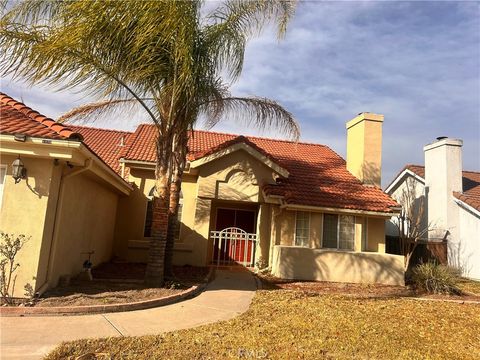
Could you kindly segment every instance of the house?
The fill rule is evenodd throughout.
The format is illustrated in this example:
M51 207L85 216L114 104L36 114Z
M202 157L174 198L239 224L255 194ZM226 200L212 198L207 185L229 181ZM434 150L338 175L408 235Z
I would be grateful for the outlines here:
M363 113L347 123L348 145L346 161L328 147L323 145L201 131L190 133L188 161L182 184L180 223L174 248L174 264L200 266L236 263L246 266L261 265L270 266L274 275L284 278L352 282L404 284L403 257L385 253L384 221L399 211L397 203L380 189L382 115ZM91 256L93 266L114 257L134 262L146 262L151 229L155 158L155 127L141 124L134 132L128 132L59 124L2 93L0 97L1 109L0 149L2 170L1 187L3 195L0 219L2 231L32 236L20 258L22 274L19 283L30 281L38 291L56 285L62 275L74 275L80 271L84 260ZM16 184L12 176L12 163L18 158L23 162L27 175Z
M440 137L434 142L424 147L425 161L425 166L415 165L409 165L405 166L386 189L387 193L398 200L408 183L414 184L416 202L424 204L425 211L421 212L419 220L428 231L424 235L430 242L446 238L448 242L448 261L450 265L460 268L465 276L480 280L480 172L462 171L462 140ZM396 231L391 221L387 223L387 235L396 235Z
M61 275L75 274L81 271L84 260L89 258L87 252L95 249L92 259L97 264L109 260L112 256L118 199L131 194L134 188L116 172L114 167L107 164L108 158L106 153L95 153L85 142L82 135L44 116L4 94L0 94L0 228L3 232L28 235L30 239L19 254L17 260L20 264L15 295L23 296L23 285L30 282L36 291L42 291L56 284ZM18 178L14 180L12 163L20 161L23 166ZM102 146L109 152L108 143Z

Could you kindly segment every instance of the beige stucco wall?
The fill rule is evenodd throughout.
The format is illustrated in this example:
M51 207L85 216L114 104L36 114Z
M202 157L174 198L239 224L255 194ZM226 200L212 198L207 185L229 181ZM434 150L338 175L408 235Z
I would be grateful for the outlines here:
M115 230L115 237L114 254L120 258L133 262L145 262L148 258L149 237L144 237L144 228L147 203L150 191L154 186L154 170L130 169L129 181L134 183L134 189L129 197L119 199L117 214L117 222ZM183 178L182 184L183 206L181 221L180 237L174 248L174 263L181 265L187 264L200 266L205 264L206 252L206 242L203 232L208 237L210 206L208 201L197 201L197 177L187 174Z
M17 274L16 289L14 295L20 297L24 295L24 285L29 282L34 288L40 286L45 274L39 263L40 255L42 251L42 243L50 241L52 234L52 219L47 215L49 208L55 205L58 176L58 172L54 170L53 160L22 157L22 161L27 169L28 180L23 180L16 185L11 175L12 169L11 165L16 157L2 154L0 163L7 166L7 173L4 186L0 215L0 229L6 233L23 234L31 238L19 253L16 259L20 265ZM33 280L33 276L37 278L37 281Z
M260 192L259 184L274 183L273 173L271 169L260 162L245 151L240 150L227 155L218 160L207 163L199 168L198 185L198 197L201 197L220 200L257 202L262 200Z
M374 252L385 253L385 218L377 218L369 217L367 221L367 238L366 243L367 247L367 251Z
M174 248L174 264L185 265L204 266L210 261L212 245L209 239L209 233L215 223L216 208L220 206L238 208L250 208L259 209L258 203L262 201L259 184L270 183L274 182L272 169L261 163L254 157L243 150L239 150L211 162L206 163L192 171L195 174L185 174L182 183L183 204L180 237ZM129 180L135 183L136 188L129 198L121 199L119 203L117 218L115 249L115 254L130 261L147 261L148 239L143 236L148 191L154 186L154 170L146 170L130 169ZM266 222L262 227L262 243L268 240L266 226ZM268 257L267 244L257 254L265 253ZM268 207L264 216L270 217Z
M51 262L51 270L49 276L50 286L55 286L60 275L77 275L82 269L82 264L89 256L84 252L95 251L91 258L94 266L111 259L112 255L117 205L119 195L109 188L99 183L86 172L63 180L60 203L58 211Z
M115 235L114 254L118 257L133 262L145 262L147 258L148 238L144 238L144 228L148 198L150 190L154 187L154 170L130 169L130 173L128 181L134 183L134 188L129 197L121 197L118 202L116 227L115 228Z
M273 250L272 274L278 277L288 279L308 280L342 282L359 283L377 283L393 285L404 285L404 262L402 256L387 254L323 250L298 247L282 246L276 245Z
M259 184L273 181L272 169L266 166L245 151L240 150L191 170L191 174L185 174L182 182L183 204L182 223L180 237L174 248L174 263L180 265L187 264L201 266L208 264L212 254L212 243L209 239L209 234L215 224L217 207L224 207L255 210L257 214L257 233L259 237L256 252L256 260L262 258L271 262L272 246L277 245L294 246L296 211L283 209L278 204L266 204L259 189ZM130 178L136 185L136 189L130 197L120 200L118 208L116 234L115 254L131 261L147 261L148 239L143 237L143 231L148 192L154 185L154 170L130 170ZM370 218L367 232L365 216L355 216L355 251L385 252L384 219ZM319 212L309 212L310 218L309 247L319 249L322 245L323 214ZM365 232L368 237L368 248L363 240Z

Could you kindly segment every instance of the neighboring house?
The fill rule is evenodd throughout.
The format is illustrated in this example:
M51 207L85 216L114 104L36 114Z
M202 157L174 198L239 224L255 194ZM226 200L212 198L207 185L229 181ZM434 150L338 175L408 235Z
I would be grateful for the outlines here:
M448 138L439 138L434 142L424 147L425 159L425 166L413 165L408 165L398 174L385 191L398 201L408 182L415 182L416 198L419 202L424 203L425 209L421 221L429 231L424 237L431 241L446 238L448 242L448 260L450 265L461 268L465 276L480 280L480 172L462 171L462 140ZM387 235L397 236L396 229L392 222L387 222Z
M249 266L261 264L270 266L274 275L284 278L353 282L374 282L403 285L403 257L385 253L384 221L398 212L398 204L380 189L381 139L383 116L364 112L347 124L348 139L347 162L326 146L322 145L200 131L193 132L190 136L188 162L183 179L179 226L174 251L174 264L199 266L228 264L234 262ZM133 133L77 126L66 127L42 116L4 94L0 98L2 107L0 137L1 163L7 174L2 179L3 199L0 229L7 232L22 233L33 236L21 259L24 273L22 282L36 276L36 290L45 283L54 287L60 275L73 275L80 271L87 252L95 251L92 260L94 265L113 257L134 262L146 262L151 229L155 158L155 127L141 124ZM11 164L19 155L27 170L27 179L15 184L11 176ZM38 196L39 189L46 189Z

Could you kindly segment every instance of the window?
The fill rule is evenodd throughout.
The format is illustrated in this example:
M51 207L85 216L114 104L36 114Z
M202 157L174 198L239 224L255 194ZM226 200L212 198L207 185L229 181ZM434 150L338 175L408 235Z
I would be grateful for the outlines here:
M4 187L5 179L7 168L7 167L2 165L1 167L0 165L0 208L2 204L2 203Z
M338 216L331 214L324 214L323 221L323 248L337 248L338 238Z
M355 226L354 216L329 214L324 214L323 221L323 242L322 244L323 248L328 248L346 250L354 250Z
M296 213L296 217L295 240L295 246L299 246L308 247L309 245L309 241L310 219L310 213L297 211Z

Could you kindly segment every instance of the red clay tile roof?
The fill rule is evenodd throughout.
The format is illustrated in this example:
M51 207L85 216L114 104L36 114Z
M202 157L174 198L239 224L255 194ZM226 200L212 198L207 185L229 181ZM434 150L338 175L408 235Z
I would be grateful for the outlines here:
M104 129L82 126L72 126L69 127L77 133L82 135L84 139L83 142L86 145L104 161L108 165L115 171L118 173L120 172L120 164L119 159L124 156L128 148L132 133L124 131Z
M135 132L133 133L131 141L132 141L126 153L124 158L129 160L133 160L151 162L156 162L156 156L155 145L156 133L152 125L141 124L137 128Z
M454 196L458 199L462 201L471 206L480 212L480 172L466 171L462 171L462 181L463 193L454 192ZM400 173L400 174L406 169L410 170L420 177L425 178L425 167L418 165L407 165Z
M19 102L5 94L0 92L0 133L12 135L19 134L35 137L54 139L72 140L81 141L82 137L66 126L56 122L52 119L47 117Z
M328 147L323 145L262 138L250 136L246 138L249 144L267 155L279 165L289 171L290 176L278 185L264 185L264 191L268 194L284 196L286 203L300 205L380 212L392 212L392 207L399 207L397 203L380 189L363 185L359 180L346 170L346 161ZM188 159L192 161L223 148L227 145L242 139L237 135L203 131L193 131L189 141L189 152ZM140 125L133 135L133 139L130 147L124 159L151 162L155 162L155 128L150 125Z

